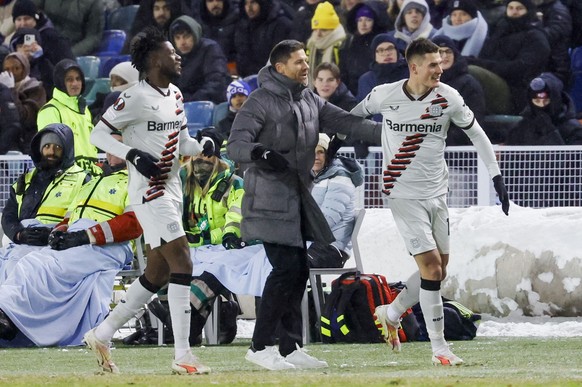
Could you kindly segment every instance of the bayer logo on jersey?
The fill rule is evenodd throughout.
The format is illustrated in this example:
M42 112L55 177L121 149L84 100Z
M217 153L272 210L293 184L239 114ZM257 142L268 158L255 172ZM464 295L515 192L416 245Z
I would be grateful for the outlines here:
M442 107L439 105L431 105L429 108L429 112L430 116L435 117L440 117L442 114Z

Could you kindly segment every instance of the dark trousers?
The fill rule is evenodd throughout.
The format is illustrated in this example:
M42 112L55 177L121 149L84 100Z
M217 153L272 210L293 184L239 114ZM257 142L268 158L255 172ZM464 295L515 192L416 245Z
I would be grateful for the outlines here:
M309 273L306 250L302 248L268 243L263 243L268 258L273 268L266 281L252 339L253 347L257 350L262 350L266 346L274 346L276 333L279 335L279 350L282 356L286 356L296 350L296 343L302 348L302 325L301 304ZM280 324L280 331L276 332L278 324Z

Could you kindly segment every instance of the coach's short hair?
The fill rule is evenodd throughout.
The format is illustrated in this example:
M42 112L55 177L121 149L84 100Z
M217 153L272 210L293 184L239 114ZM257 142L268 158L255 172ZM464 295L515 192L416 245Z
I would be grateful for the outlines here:
M405 53L405 57L408 63L415 57L424 57L425 54L435 53L439 53L439 46L438 46L430 40L426 38L419 38L412 41L407 47Z
M296 40L290 40L284 40L276 44L271 51L269 58L270 63L273 67L278 63L286 63L290 58L292 53L305 48L303 43Z

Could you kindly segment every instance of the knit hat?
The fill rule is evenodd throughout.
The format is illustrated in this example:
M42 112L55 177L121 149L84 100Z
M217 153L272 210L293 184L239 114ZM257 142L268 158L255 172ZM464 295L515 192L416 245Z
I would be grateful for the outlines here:
M528 94L530 98L550 98L549 90L548 86L544 80L540 77L535 77L530 83L528 89Z
M40 147L41 153L43 148L46 144L55 144L61 147L63 147L63 143L60 137L55 133L51 131L47 131L42 137L40 141Z
M25 15L30 16L38 22L40 18L36 5L30 0L17 0L12 10L12 16L14 22L17 17Z
M453 40L447 36L443 35L439 35L431 39L433 43L440 47L445 47L450 48L453 52L455 56L455 59L459 58L461 55L459 50L457 46Z
M340 20L331 3L327 1L319 3L311 20L311 25L313 30L318 29L328 29L332 30L336 28L340 25Z
M534 0L507 0L503 3L507 8L507 5L511 2L515 1L520 3L524 5L527 9L528 10L528 14L533 15L535 15L536 11L536 4L532 1Z
M139 79L139 71L128 61L119 63L112 68L108 76L114 75L118 76L126 81L128 83L123 85L112 88L112 91L123 91L132 86L138 83Z
M232 97L236 94L242 94L248 97L252 91L250 85L244 81L242 80L233 80L228 86L226 92L227 101L230 103Z
M376 35L372 41L370 46L373 52L375 52L378 46L383 43L387 42L392 43L396 48L397 46L396 39L393 35L393 34L386 33L383 33Z
M474 4L473 0L454 0L450 2L449 7L449 14L456 10L461 10L465 12L471 16L472 18L476 18L477 16L478 9L476 5Z
M364 4L360 7L358 9L355 15L355 19L357 20L361 17L366 17L375 20L376 16L374 12L373 12L371 8Z
M319 138L317 146L321 146L323 148L327 151L329 147L330 139L328 135L324 133L320 133L319 136Z
M401 15L405 15L410 9L415 9L417 10L425 16L426 16L427 11L427 7L425 7L422 3L418 2L417 2L413 1L409 1L402 9L400 13Z

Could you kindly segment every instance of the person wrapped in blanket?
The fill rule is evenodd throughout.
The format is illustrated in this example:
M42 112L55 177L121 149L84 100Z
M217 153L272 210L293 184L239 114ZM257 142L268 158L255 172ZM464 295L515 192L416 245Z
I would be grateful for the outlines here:
M216 299L222 295L228 300L229 327L219 339L219 343L225 344L233 341L236 334L236 317L239 313L238 304L233 300L232 293L260 296L267 277L271 270L262 245L247 246L240 237L241 205L244 192L242 179L236 175L233 164L220 156L220 146L224 139L215 129L207 128L197 134L211 138L216 145L214 155L207 157L201 154L188 161L182 171L184 198L184 208L183 221L190 247L193 264L193 275L190 297L192 311L190 338L191 345L200 344L202 331ZM158 294L158 299L151 302L148 307L167 327L171 327L170 318L165 305L166 289L162 289ZM137 335L125 341L129 343L141 343L145 341Z
M115 275L134 258L129 241L140 236L142 232L139 222L128 206L127 188L128 178L125 161L107 153L107 163L104 167L105 173L84 185L73 200L63 221L56 225L48 238L49 246L37 248L18 258L11 266L8 261L3 267L5 279L0 285L0 347L47 346L81 345L84 333L99 324L108 315ZM113 134L117 139L121 139L120 134Z

